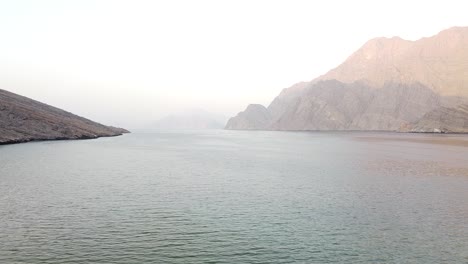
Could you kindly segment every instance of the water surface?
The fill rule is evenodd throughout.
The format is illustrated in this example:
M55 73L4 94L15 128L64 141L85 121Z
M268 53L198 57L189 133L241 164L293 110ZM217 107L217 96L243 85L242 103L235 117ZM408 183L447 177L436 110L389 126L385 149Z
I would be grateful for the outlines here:
M214 131L201 131L138 133L120 137L81 141L38 142L0 147L0 263L326 263L468 263L468 136L426 135L369 133L342 133Z

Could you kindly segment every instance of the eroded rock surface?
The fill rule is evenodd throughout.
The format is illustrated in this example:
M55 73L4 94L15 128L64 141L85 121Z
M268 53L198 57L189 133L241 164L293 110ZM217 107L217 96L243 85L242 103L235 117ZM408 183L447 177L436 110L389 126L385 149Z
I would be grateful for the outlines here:
M62 110L16 94L0 89L0 144L7 144L43 140L83 139L89 139L101 137L117 136L130 132L124 129L103 125L73 114Z

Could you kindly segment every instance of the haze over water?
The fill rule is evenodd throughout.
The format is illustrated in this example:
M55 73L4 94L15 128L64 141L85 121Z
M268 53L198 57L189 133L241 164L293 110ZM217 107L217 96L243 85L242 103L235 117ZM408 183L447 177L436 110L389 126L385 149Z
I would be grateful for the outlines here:
M256 132L211 130L207 131L174 131L130 134L121 137L82 141L39 142L0 147L0 263L464 263L468 262L468 157L467 136L365 133Z

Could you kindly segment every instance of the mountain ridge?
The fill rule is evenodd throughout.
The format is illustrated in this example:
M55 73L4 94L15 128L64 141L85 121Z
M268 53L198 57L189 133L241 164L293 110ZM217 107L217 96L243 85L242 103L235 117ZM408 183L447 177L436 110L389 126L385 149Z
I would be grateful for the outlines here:
M413 132L443 132L464 133L468 132L468 118L457 108L468 103L468 27L452 27L434 36L412 41L402 39L398 37L386 38L375 38L368 41L337 67L309 82L301 82L283 90L266 108L268 114L253 112L252 109L242 112L228 121L225 129L305 130L367 130ZM449 126L450 113L457 116L457 126ZM259 115L270 116L268 120L254 118ZM445 113L449 118L439 117Z
M407 40L397 37L388 38L382 37L371 39L349 57L339 66L318 77L317 80L324 80L335 79L345 83L350 83L356 81L365 81L379 89L386 81L400 82L408 84L417 81L443 95L450 96L468 96L468 90L465 85L468 81L468 27L454 27L441 31L436 35L413 41Z

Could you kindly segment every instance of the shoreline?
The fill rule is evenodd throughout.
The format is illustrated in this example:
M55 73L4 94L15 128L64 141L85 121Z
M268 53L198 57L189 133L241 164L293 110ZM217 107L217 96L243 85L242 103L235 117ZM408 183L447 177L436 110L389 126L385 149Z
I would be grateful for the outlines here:
M0 142L0 146L9 145L21 144L26 143L42 142L51 141L63 141L84 140L89 140L101 138L112 137L116 137L121 136L128 133L120 133L122 134L108 135L102 135L93 137L89 136L71 137L67 137L47 138L42 138L44 139L39 138L23 139L18 139L7 141Z
M429 132L407 131L384 130L280 130L258 129L227 129L225 128L221 130L232 131L253 131L276 132L306 132L329 133L382 133L403 134L407 135L412 134L416 134L439 135L468 135L468 131L466 132Z

